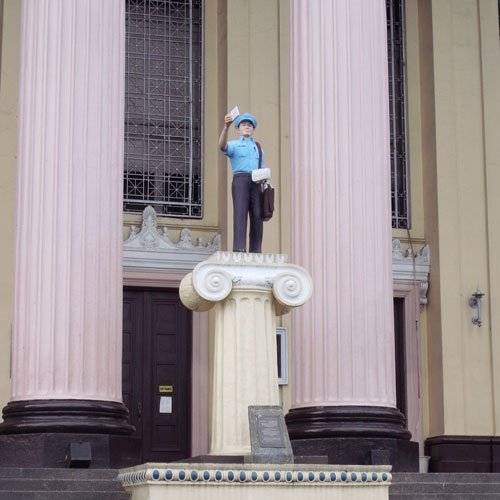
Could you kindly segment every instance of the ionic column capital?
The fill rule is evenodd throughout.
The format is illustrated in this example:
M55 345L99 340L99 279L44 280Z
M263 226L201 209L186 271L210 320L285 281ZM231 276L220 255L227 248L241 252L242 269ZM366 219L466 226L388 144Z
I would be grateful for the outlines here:
M197 311L207 311L217 303L227 298L231 291L241 289L266 289L272 292L274 298L280 307L280 313L289 308L297 307L304 304L312 295L312 279L306 270L299 266L286 263L288 256L280 254L258 254L227 252L216 252L208 259L196 266L193 271L182 280L180 287L180 295L183 302L189 309Z

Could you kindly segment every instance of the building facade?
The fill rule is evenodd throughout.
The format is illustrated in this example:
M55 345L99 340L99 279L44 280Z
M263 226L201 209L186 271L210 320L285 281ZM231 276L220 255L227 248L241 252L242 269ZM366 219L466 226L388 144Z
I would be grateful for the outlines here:
M500 231L494 217L500 208L495 191L500 184L496 119L500 110L500 54L498 0L313 0L116 0L105 2L94 0L2 0L0 82L0 207L4 239L0 255L0 395L4 421L0 428L5 436L82 436L100 436L112 452L133 462L174 460L208 453L211 423L212 321L209 313L189 313L179 304L178 287L183 276L215 250L227 250L232 237L231 172L217 145L224 114L235 105L258 116L257 138L262 142L277 192L275 217L265 224L264 252L285 254L312 274L315 290L309 305L280 318L282 348L280 394L297 454L327 455L330 462L366 460L374 448L386 449L395 467L411 468L417 455L429 455L434 471L498 471L499 442L500 272L495 256L500 250Z

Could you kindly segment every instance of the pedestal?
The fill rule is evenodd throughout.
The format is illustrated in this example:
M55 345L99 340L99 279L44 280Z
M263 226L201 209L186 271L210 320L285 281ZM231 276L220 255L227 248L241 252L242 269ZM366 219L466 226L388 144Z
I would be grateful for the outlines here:
M205 464L171 463L169 464L148 464L121 470L118 477L133 500L168 500L172 498L183 500L211 499L224 500L254 500L258 498L280 500L388 500L392 477L389 466L351 466L345 467L318 465L266 464Z
M215 341L211 455L237 455L250 453L248 405L279 405L276 336L276 315L303 304L309 299L312 291L312 284L308 273L302 268L286 263L286 255L272 255L217 252L208 260L196 266L194 270L183 279L180 286L181 301L191 310L204 311L214 308L215 320Z

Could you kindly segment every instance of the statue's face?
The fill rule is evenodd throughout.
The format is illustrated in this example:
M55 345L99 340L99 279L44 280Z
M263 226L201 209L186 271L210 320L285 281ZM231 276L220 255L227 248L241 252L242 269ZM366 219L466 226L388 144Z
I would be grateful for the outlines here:
M244 120L239 124L238 129L237 128L239 134L247 138L252 136L255 130L252 123L250 121Z

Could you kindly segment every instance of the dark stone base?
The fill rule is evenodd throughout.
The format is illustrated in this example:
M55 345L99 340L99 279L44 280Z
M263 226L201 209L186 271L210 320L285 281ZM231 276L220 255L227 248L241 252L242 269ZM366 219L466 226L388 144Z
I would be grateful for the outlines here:
M394 472L418 472L419 466L419 456L418 443L404 440L387 438L345 437L331 438L300 439L290 441L295 455L302 455L307 462L307 455L326 455L329 464L350 465L392 465Z
M37 400L9 402L3 410L3 421L0 425L0 434L65 432L70 433L96 433L129 435L136 431L134 427L128 423L128 409L121 403L108 401L86 400Z
M498 437L493 437L491 441L492 447L492 469L491 471L496 473L500 473L500 437L496 436Z
M405 440L410 440L411 435L407 428L404 415L398 410L394 408L363 406L336 406L334 407L307 407L291 409L285 418L290 439L302 439L328 437L362 437L391 438Z
M379 465L392 465L395 472L417 472L419 467L419 459L418 444L410 441L411 435L407 429L404 415L396 408L363 406L332 406L330 407L306 407L292 409L285 417L293 449L295 455L328 456L328 464Z
M429 472L438 472L442 473L461 472L477 473L492 472L500 472L500 437L478 436L435 436L427 439L425 443L425 454L431 457L429 465Z
M70 466L70 443L89 443L91 456L88 468L117 468L133 466L142 463L142 443L139 438L128 436L84 433L86 434L68 433L48 433L12 434L0 435L0 467L58 468L65 468ZM73 456L73 466L78 467L84 466L81 462L79 465Z

